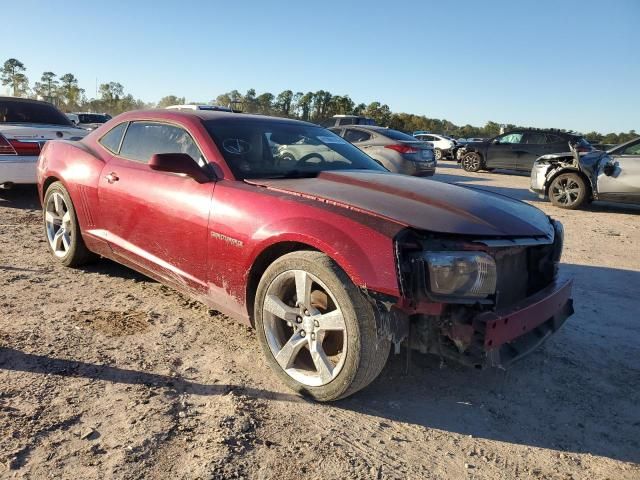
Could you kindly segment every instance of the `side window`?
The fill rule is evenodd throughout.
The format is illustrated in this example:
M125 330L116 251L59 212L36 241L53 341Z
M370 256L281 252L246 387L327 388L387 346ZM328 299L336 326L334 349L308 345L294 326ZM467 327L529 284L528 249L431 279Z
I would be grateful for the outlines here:
M339 127L332 127L334 128L329 128L329 130L339 136L343 136L343 129Z
M498 138L500 144L516 144L521 143L523 135L523 133L517 133L513 132L515 133L510 133Z
M366 141L370 139L371 135L363 131L359 130L351 129L347 129L344 135L344 139L351 143L356 143Z
M525 143L528 144L534 144L539 145L546 144L547 142L547 137L544 133L532 132L531 132L526 135L525 139Z
M148 162L155 153L184 153L190 155L200 166L204 164L203 156L189 133L180 127L158 123L146 122L132 122L127 130L120 152L122 157L144 163Z
M126 129L128 122L125 122L120 124L113 128L108 132L101 138L99 139L99 143L103 145L107 149L114 154L118 154L123 134Z
M633 155L637 156L640 155L640 142L633 144L626 147L620 154L623 155Z
M551 144L568 143L568 140L565 140L561 137L557 135L551 134L547 134L547 143Z

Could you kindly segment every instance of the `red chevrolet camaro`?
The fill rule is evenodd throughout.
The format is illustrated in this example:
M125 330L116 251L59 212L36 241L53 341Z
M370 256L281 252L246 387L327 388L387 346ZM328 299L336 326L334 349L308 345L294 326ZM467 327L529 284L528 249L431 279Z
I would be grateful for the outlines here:
M382 370L392 345L411 348L475 366L504 366L541 343L572 314L571 282L556 278L563 240L562 226L532 206L503 196L429 180L389 173L364 153L326 129L301 121L223 112L136 111L117 116L79 142L51 141L44 146L37 167L38 185L44 213L44 229L52 255L65 266L77 266L103 255L189 294L213 308L254 326L269 364L289 387L320 400L333 400L350 395L369 384Z

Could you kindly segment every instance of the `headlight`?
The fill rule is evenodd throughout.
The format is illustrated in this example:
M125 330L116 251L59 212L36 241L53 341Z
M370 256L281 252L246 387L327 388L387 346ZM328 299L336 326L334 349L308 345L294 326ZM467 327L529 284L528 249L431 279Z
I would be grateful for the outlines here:
M428 269L428 290L435 295L442 296L468 297L475 298L485 298L496 291L496 265L494 259L486 253L480 252L427 252L423 255Z

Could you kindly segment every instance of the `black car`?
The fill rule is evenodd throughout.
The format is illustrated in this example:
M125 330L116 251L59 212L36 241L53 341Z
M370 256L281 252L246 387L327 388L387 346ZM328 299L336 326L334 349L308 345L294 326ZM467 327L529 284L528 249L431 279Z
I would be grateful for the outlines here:
M593 151L593 147L584 138L577 134L553 130L521 129L511 131L482 142L471 142L465 145L464 153L460 157L459 161L463 169L470 172L476 172L480 170L507 169L530 173L536 159L543 155L567 151L569 143L576 145L579 152Z

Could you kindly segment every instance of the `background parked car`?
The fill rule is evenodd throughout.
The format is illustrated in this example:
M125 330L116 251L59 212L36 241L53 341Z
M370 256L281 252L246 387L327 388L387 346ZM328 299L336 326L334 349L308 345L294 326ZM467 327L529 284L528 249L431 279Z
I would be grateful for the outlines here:
M183 105L175 105L167 106L166 109L173 110L183 110L190 111L196 110L207 111L221 111L232 112L231 108L219 105L213 105L191 104L185 104Z
M36 184L36 163L42 147L47 140L56 139L80 139L87 134L87 130L74 127L69 119L53 105L47 102L13 97L0 97L0 185L21 184Z
M436 161L433 148L430 144L398 131L383 127L358 125L360 126L338 127L330 128L330 130L352 143L390 171L392 172L418 176L431 176L435 173Z
M640 137L605 152L597 151L581 155L573 144L571 154L547 155L537 159L531 172L531 189L542 198L548 197L553 204L562 208L575 209L592 200L604 200L616 202L640 204Z
M562 132L557 130L519 129L502 134L487 141L468 143L465 147L466 151L460 160L461 165L464 170L471 172L476 172L480 170L506 169L526 172L530 172L536 159L542 155L560 152L566 152L568 143L575 144L577 149L581 152L588 152L594 149L580 134Z
M334 116L320 123L324 128L334 127L348 125L365 125L376 126L374 119L363 116L355 115L334 115Z
M104 113L76 112L66 115L76 127L82 128L86 130L93 130L105 123L112 118L111 115Z
M446 157L451 156L453 159L453 150L456 145L456 141L451 138L444 135L430 133L423 131L416 131L412 135L419 140L428 142L433 145L434 149L435 159L440 160Z

